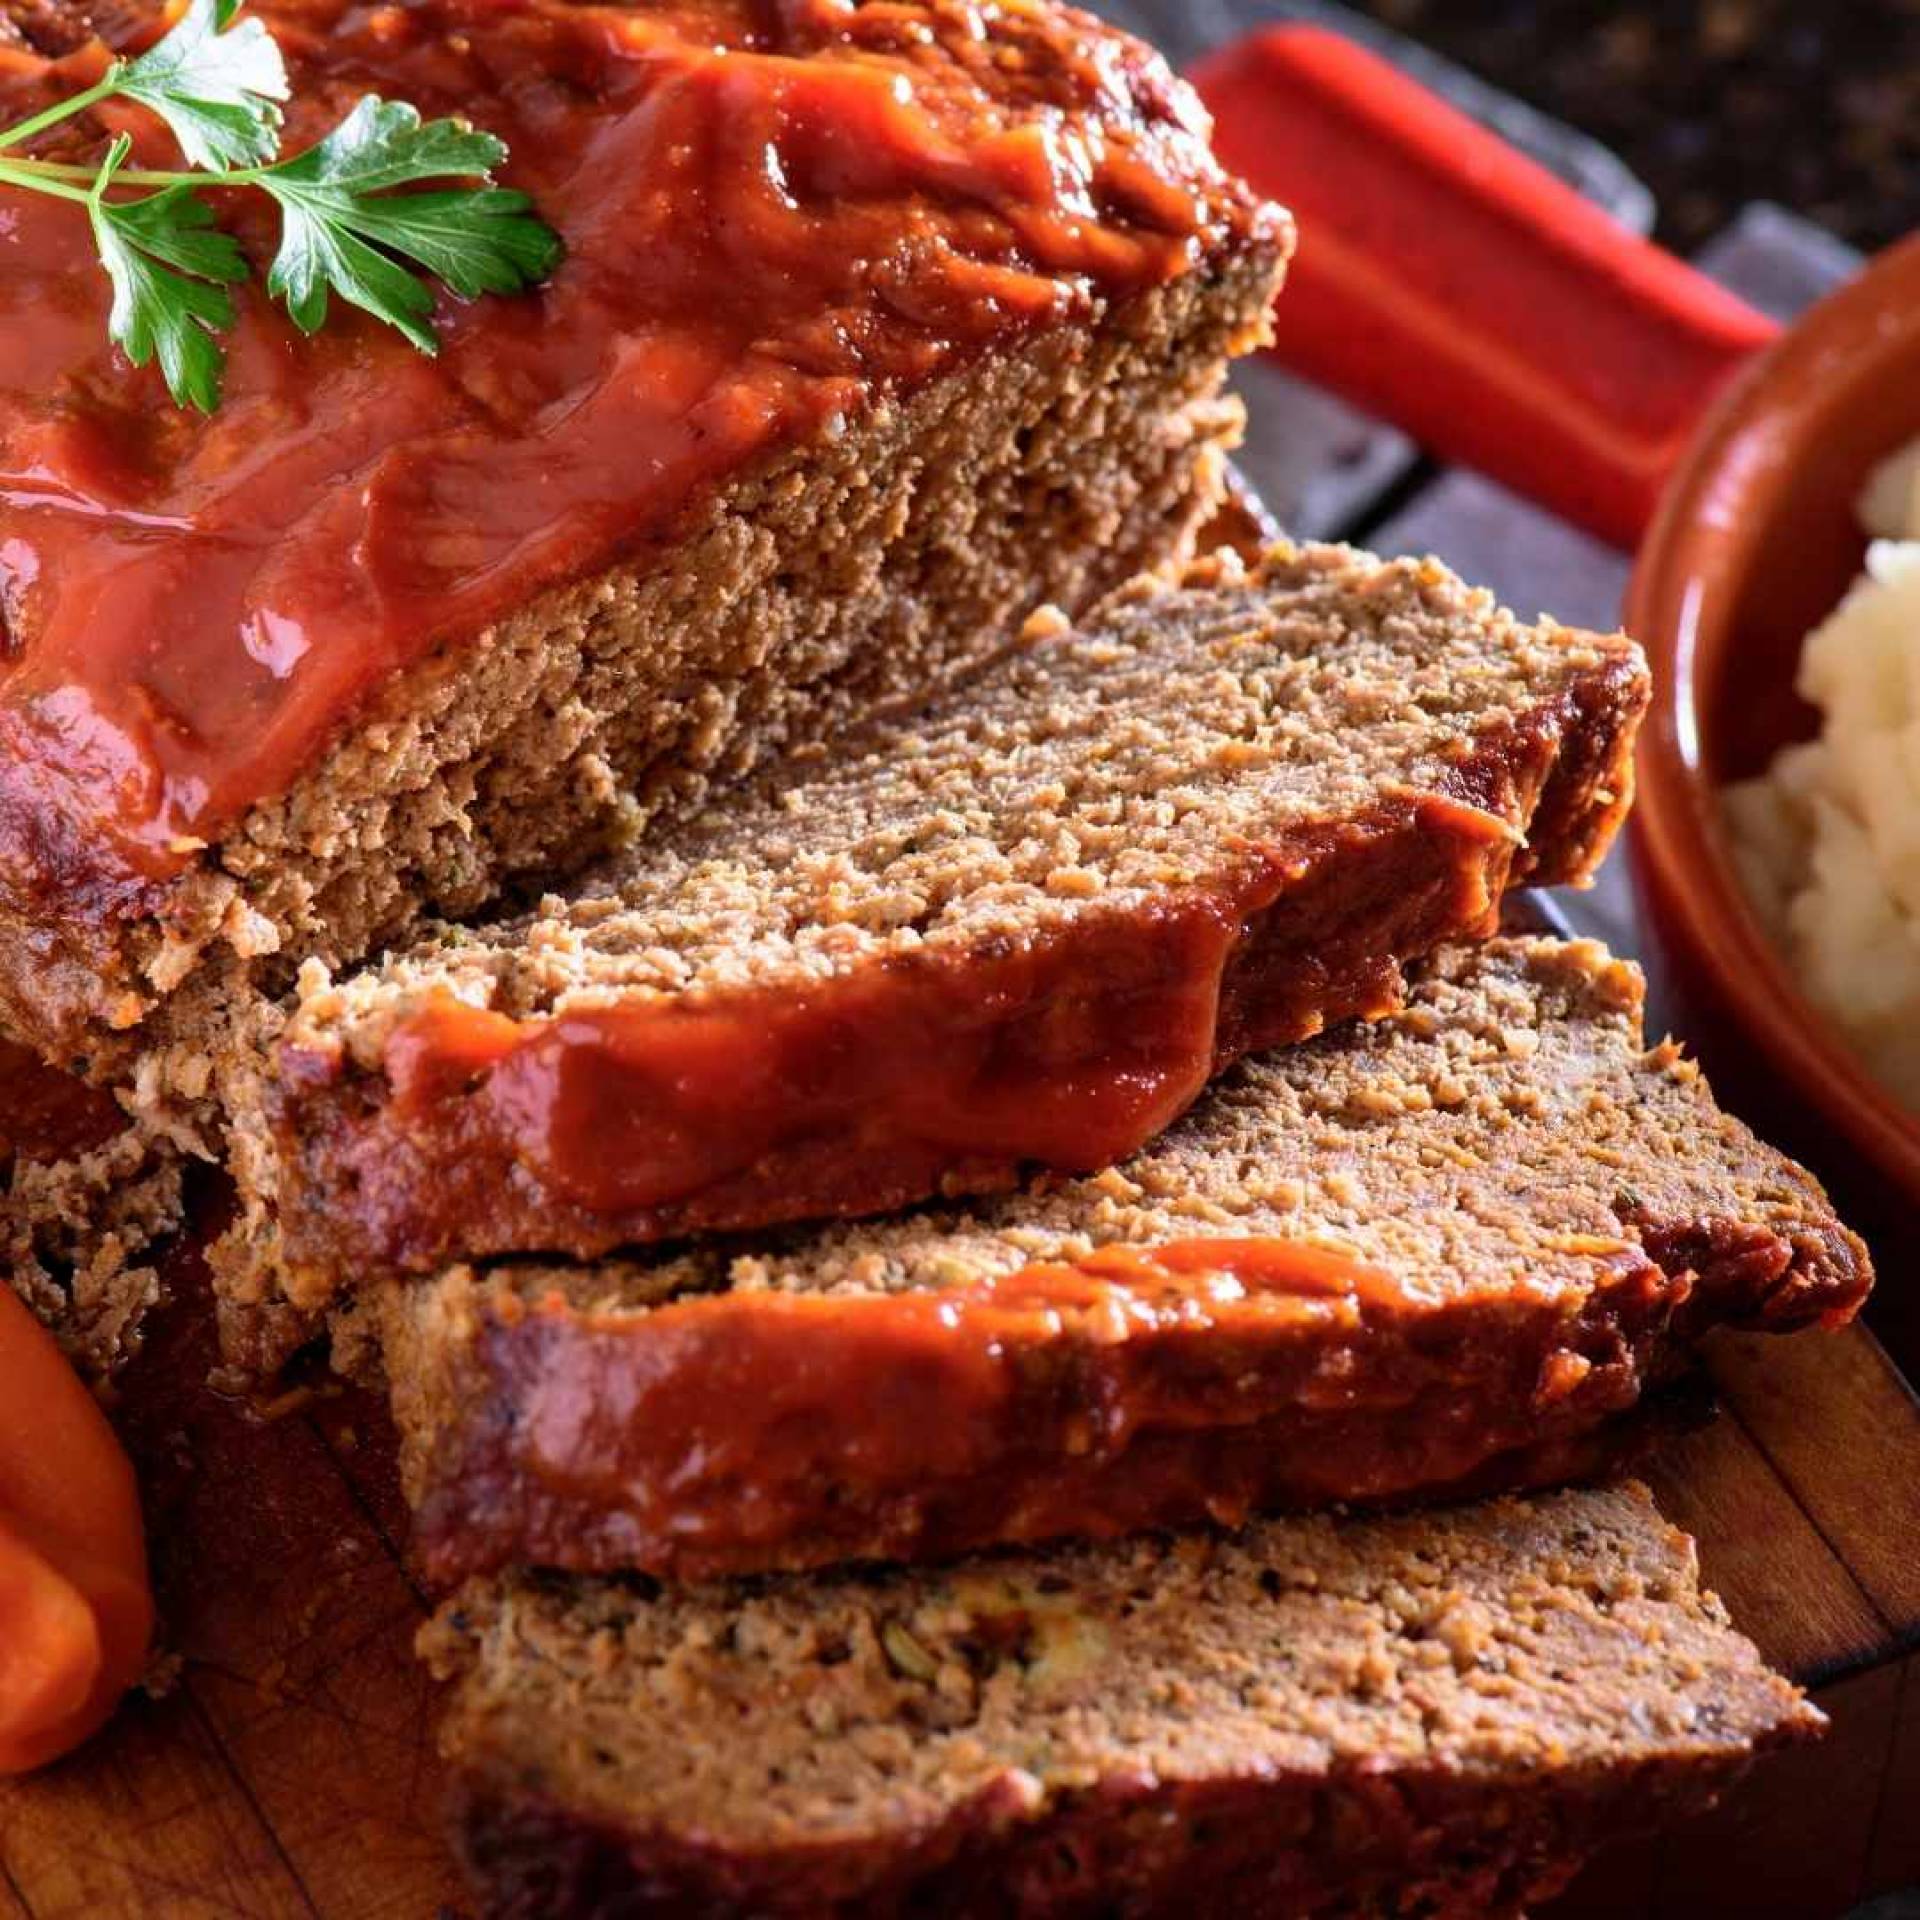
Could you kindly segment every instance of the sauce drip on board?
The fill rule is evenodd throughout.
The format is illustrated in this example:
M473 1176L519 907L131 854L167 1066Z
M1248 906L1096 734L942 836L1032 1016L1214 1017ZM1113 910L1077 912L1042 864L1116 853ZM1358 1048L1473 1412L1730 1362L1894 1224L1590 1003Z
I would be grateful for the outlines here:
M474 118L510 142L509 182L530 192L569 250L551 284L531 297L441 302L441 356L431 361L364 316L341 311L306 341L255 285L241 295L223 408L209 421L171 407L154 369L134 375L105 340L106 285L73 206L0 192L0 723L0 819L62 824L64 864L99 883L172 875L253 803L287 789L380 683L557 582L602 567L665 535L702 492L767 452L830 432L875 390L920 383L988 344L1180 276L1219 238L1267 217L1211 161L1202 111L1147 49L986 0L863 8L844 0L683 0L640 8L523 0L274 0L258 9L281 41L295 82L285 151L309 145L367 91ZM96 45L50 69L12 53L0 68L0 113L10 119L87 78L106 56ZM275 242L272 212L227 195L221 203L258 267ZM165 131L135 109L103 112L135 138L134 166L175 162Z

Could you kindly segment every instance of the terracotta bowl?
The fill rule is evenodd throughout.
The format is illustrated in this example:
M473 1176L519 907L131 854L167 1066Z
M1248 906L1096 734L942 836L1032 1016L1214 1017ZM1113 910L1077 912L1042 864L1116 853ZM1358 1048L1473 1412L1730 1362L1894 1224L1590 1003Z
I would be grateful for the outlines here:
M1920 1118L1906 1112L1872 1080L1826 1017L1804 997L1740 888L1717 797L1724 783L1763 771L1779 746L1811 735L1815 717L1792 692L1803 638L1837 603L1864 557L1854 502L1874 464L1920 434L1920 235L1893 250L1811 313L1728 386L1671 483L1639 554L1624 621L1651 655L1658 691L1644 739L1634 845L1636 879L1703 1056L1726 1092L1768 1117L1794 1122L1816 1158L1837 1175L1867 1167L1909 1205L1920 1201Z

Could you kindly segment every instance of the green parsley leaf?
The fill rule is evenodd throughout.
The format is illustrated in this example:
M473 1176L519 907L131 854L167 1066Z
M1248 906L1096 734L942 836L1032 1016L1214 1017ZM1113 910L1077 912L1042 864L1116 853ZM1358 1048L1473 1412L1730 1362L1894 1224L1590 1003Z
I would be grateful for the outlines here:
M282 237L267 283L303 330L317 331L335 294L400 330L420 350L434 353L433 292L418 267L464 298L523 291L552 272L562 247L525 195L496 186L490 176L507 155L502 142L456 118L424 123L415 108L369 95L315 148L275 165L288 77L273 37L257 21L236 22L242 0L191 0L180 22L145 55L111 67L97 83L0 130L0 192L37 192L85 206L113 294L108 331L136 366L158 360L176 402L210 412L219 402L224 356L217 336L235 322L226 286L246 279L249 265L234 240L216 227L202 190L266 190L282 210ZM124 168L132 140L122 134L98 167L22 152L38 136L114 95L138 101L165 119L189 160L189 171ZM108 199L116 184L160 189L139 199ZM413 194L390 190L422 182L463 182Z
M425 353L437 349L430 325L433 293L402 261L413 261L463 297L523 291L550 273L561 251L558 237L534 215L526 195L490 185L490 171L506 157L503 143L459 120L423 121L413 106L369 95L323 142L261 174L258 183L282 205L283 235L267 284L305 332L323 325L332 292L396 328ZM385 188L449 176L479 179L479 187L392 196Z
M367 95L326 139L275 167L275 177L324 182L366 195L427 179L449 177L487 178L508 157L504 141L461 120L447 119L424 123L413 106Z
M223 286L246 278L246 261L232 238L214 226L212 210L191 189L177 185L133 202L110 202L103 197L132 142L124 135L115 141L99 172L87 203L97 248L113 289L108 332L136 367L157 358L174 401L211 413L219 403L224 356L215 336L233 324L233 308Z
M241 0L192 0L187 12L171 31L143 55L121 67L113 77L115 91L150 108L169 125L191 166L217 171L255 165L272 159L278 149L282 116L276 103L289 97L288 78L278 46L262 22L252 19L233 24Z

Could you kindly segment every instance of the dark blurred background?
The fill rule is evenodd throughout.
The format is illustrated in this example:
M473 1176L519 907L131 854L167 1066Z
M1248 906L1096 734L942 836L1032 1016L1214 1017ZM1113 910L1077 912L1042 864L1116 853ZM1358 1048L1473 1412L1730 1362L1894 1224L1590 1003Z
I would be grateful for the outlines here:
M1773 199L1819 222L1862 249L1876 248L1920 225L1920 0L1697 0L1693 3L1597 4L1592 0L1358 0L1358 8L1612 147L1652 187L1659 206L1659 232L1677 250L1688 253L1723 228L1749 200Z

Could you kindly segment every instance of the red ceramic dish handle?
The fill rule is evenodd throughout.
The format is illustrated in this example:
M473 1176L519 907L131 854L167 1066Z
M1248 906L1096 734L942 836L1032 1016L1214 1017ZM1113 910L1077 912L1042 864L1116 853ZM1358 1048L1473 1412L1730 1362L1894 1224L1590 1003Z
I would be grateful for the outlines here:
M1331 31L1297 23L1261 31L1210 56L1192 75L1216 117L1221 157L1300 218L1301 255L1276 315L1278 357L1292 369L1399 425L1442 458L1478 468L1521 494L1623 547L1636 544L1709 402L1736 369L1777 334L1774 323L1671 256L1632 234L1572 189L1376 55Z

